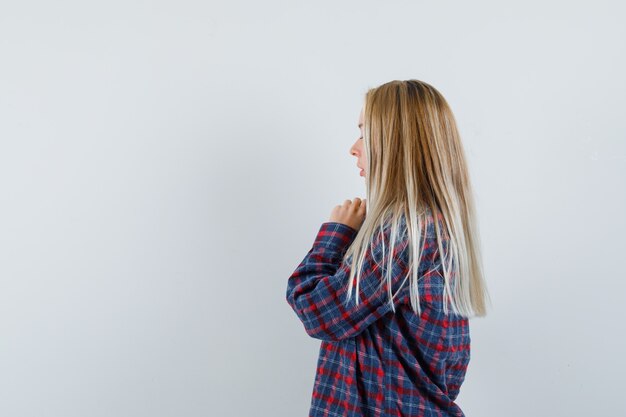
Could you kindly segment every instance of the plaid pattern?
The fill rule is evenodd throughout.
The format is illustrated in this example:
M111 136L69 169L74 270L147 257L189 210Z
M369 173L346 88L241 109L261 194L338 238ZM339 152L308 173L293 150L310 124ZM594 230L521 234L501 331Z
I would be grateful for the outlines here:
M326 222L321 225L312 247L288 280L286 299L302 323L307 334L321 341L309 417L420 416L464 416L463 412L454 401L458 395L470 358L469 319L454 315L450 308L447 317L443 311L443 273L435 239L433 223L429 223L419 272L421 316L412 311L409 296L409 278L401 285L408 271L408 241L396 244L392 274L392 291L400 291L394 301L396 311L391 310L382 261L382 246L379 238L374 239L371 250L367 251L359 288L359 305L354 302L355 284L349 302L345 304L351 257L344 263L340 260L358 232L354 229L338 222ZM385 236L385 257L390 249L388 227Z

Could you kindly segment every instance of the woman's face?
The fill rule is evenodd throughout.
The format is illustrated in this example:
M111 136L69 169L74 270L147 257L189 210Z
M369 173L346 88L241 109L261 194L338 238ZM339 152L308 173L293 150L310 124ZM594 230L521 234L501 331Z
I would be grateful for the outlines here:
M360 132L359 138L355 142L350 149L350 154L355 156L357 159L357 167L361 169L360 176L366 177L366 173L367 161L366 156L364 151L363 138L363 108L362 108L359 116L358 125Z

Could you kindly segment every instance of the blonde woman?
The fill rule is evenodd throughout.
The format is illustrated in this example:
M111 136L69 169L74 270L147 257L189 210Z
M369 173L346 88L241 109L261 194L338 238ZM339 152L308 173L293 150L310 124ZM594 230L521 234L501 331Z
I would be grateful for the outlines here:
M470 359L469 318L485 316L488 294L482 270L479 235L466 159L452 111L440 92L425 82L413 79L404 81L395 80L367 91L359 119L360 136L350 149L366 182L366 199L347 200L333 209L329 220L321 225L311 249L288 280L286 298L310 336L321 340L309 416L465 416L456 402Z

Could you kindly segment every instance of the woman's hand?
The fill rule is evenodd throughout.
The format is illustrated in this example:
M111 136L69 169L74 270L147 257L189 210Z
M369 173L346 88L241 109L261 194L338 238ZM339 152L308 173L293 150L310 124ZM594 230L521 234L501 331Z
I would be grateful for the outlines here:
M359 230L364 221L366 214L366 199L355 198L353 203L351 200L346 200L342 205L338 205L331 211L330 221L344 224L356 230Z

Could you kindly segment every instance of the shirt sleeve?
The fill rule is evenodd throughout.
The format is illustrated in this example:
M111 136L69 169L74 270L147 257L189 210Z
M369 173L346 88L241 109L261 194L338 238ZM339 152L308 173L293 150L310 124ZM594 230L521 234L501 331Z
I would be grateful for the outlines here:
M350 298L346 305L346 300L352 257L342 263L343 256L357 234L357 230L339 222L326 222L321 225L312 247L288 280L286 295L287 301L303 324L308 335L319 340L336 341L356 336L371 324L392 310L387 289L385 271L380 264L382 260L380 244L375 243L380 241L376 239L372 249L366 251L359 287L359 304L355 301L356 283L356 275ZM396 283L404 278L404 269L398 260L398 256L394 254L392 268L392 289L396 289ZM385 239L385 257L388 257L388 239ZM396 252L401 248L396 244ZM374 260L373 254L378 254Z

